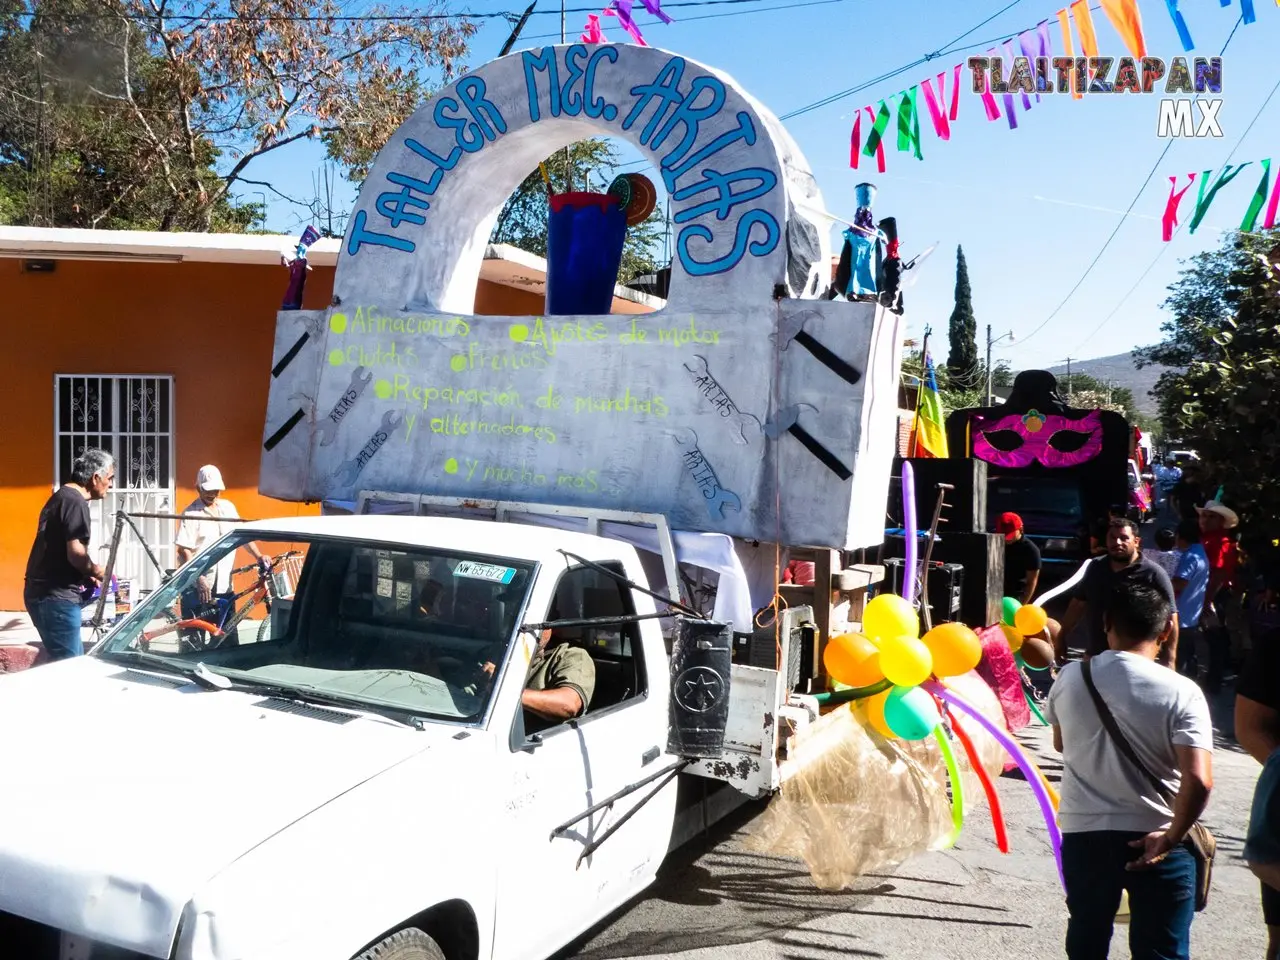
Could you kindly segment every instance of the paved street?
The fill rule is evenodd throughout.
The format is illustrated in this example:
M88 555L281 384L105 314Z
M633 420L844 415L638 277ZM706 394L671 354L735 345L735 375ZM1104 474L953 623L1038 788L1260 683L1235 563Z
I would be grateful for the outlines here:
M964 832L955 850L922 855L893 871L862 878L852 892L833 894L815 889L802 862L764 857L742 849L763 807L754 806L671 859L650 893L563 956L594 960L680 956L686 960L833 960L840 957L880 957L919 960L995 960L1062 956L1066 911L1045 831L1030 790L1012 775L999 782L1012 851L1002 856L994 845L989 815L981 802L966 820ZM1193 928L1194 957L1261 959L1265 941L1256 882L1240 858L1257 765L1230 740L1229 694L1214 703L1222 734L1215 758L1215 788L1207 819L1220 843L1209 910L1198 916ZM1060 765L1044 728L1030 728L1021 738L1052 781L1060 777ZM1127 958L1127 927L1118 926L1111 958Z

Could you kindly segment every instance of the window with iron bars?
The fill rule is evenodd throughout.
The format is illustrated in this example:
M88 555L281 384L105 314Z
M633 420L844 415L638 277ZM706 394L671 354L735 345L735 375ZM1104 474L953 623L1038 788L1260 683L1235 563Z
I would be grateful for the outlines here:
M163 375L132 375L60 374L55 376L55 487L68 481L74 459L87 448L96 447L109 451L117 460L115 485L104 501L91 503L91 552L100 563L107 560L117 510L133 513L171 513L175 512L173 377ZM156 587L161 578L135 533L126 526L117 554L114 571L118 580L128 582L134 599ZM143 519L134 521L163 568L174 567L173 540L175 529L174 521Z

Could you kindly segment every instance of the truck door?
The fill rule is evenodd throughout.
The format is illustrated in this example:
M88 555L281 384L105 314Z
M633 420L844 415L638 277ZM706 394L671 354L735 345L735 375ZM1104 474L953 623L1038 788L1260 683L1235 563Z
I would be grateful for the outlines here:
M495 956L501 960L547 954L572 940L648 884L666 852L675 810L675 782L628 820L595 851L584 857L588 845L620 820L653 786L645 787L553 835L555 830L590 807L657 771L671 761L666 755L665 663L647 664L640 630L636 623L556 630L551 643L564 642L585 649L595 667L594 685L586 715L571 721L539 729L532 743L515 730L509 758L514 789L510 806L508 853L500 865ZM555 593L558 618L586 619L653 611L652 601L638 611L630 590L605 575L588 567L572 567L562 574ZM529 729L540 725L530 716Z

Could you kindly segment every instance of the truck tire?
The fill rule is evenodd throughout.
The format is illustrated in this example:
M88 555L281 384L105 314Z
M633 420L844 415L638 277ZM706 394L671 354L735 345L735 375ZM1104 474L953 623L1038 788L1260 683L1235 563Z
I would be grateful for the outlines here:
M407 928L390 935L357 956L352 960L446 960L445 955L433 938L417 928Z

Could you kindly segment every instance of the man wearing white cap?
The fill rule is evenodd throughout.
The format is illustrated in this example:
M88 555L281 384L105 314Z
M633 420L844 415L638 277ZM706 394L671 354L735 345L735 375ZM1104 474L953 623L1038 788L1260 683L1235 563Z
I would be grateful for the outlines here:
M1239 519L1236 513L1217 500L1210 500L1202 507L1196 507L1202 535L1201 540L1210 565L1210 576L1206 597L1219 624L1207 632L1210 660L1206 685L1211 692L1217 690L1225 677L1231 652L1232 640L1229 624L1235 617L1238 600L1233 592L1238 563L1238 551L1236 542L1230 532L1238 527Z
M183 566L205 547L233 529L239 516L234 504L221 496L225 486L220 470L215 465L205 465L199 469L196 480L197 498L184 511L175 539L178 564ZM235 562L234 551L225 555L212 570L199 578L194 595L183 597L183 617L193 616L197 605L208 605L213 598L233 594L232 573ZM260 564L265 560L255 544L246 544L246 549ZM238 642L233 630L222 645L234 646Z

